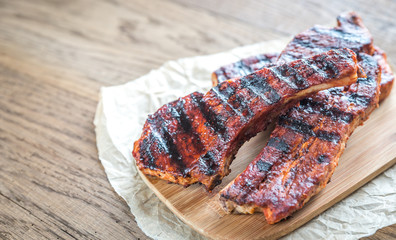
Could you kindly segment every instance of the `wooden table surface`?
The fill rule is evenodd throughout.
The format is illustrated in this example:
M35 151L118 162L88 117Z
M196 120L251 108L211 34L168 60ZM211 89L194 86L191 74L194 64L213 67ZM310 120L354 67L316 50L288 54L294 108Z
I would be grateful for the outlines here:
M355 10L360 13L375 39L375 43L385 50L392 61L396 63L396 22L394 16L396 9L396 2L391 0L367 1L281 1L268 1L158 0L138 0L128 1L106 0L69 1L57 0L44 1L16 0L0 0L0 239L147 239L146 235L139 229L126 204L113 190L98 159L93 122L100 87L121 84L132 80L163 64L167 60L219 52L247 44L293 35L315 24L334 24L336 15L342 11ZM371 239L396 238L396 225L379 230Z

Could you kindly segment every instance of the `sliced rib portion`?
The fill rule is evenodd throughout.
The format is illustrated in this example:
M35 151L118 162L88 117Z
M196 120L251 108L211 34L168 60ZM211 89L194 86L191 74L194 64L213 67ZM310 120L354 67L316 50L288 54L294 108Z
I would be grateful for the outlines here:
M256 210L263 211L268 223L273 224L290 215L295 211L299 209L314 195L326 186L338 163L338 160L345 148L346 141L357 126L362 124L378 104L379 94L380 68L374 58L362 53L360 64L368 77L360 77L356 83L347 88L334 88L322 91L301 101L300 103L289 109L287 113L279 117L276 128L272 133L266 146L261 152L236 179L224 188L220 193L220 199L225 210L229 212L252 213Z
M202 183L210 190L220 183L222 178L229 173L229 166L239 148L244 142L265 129L270 120L311 93L337 86L348 85L356 81L358 68L354 52L348 49L340 49L326 52L309 58L296 61L268 69L263 69L246 76L226 81L213 88L207 94L194 93L163 106L147 119L140 139L135 142L133 152L138 168L144 173L187 186L196 182Z

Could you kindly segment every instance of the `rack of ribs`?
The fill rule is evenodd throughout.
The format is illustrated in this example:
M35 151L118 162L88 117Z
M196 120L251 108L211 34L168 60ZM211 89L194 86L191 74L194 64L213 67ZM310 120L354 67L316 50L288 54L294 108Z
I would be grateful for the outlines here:
M256 159L231 183L221 191L221 201L226 211L230 212L251 213L259 209L263 211L269 224L277 222L299 209L314 195L324 188L333 173L345 146L346 141L355 128L363 122L377 105L379 95L377 82L381 81L380 87L381 91L380 100L385 98L390 94L394 76L387 62L385 53L377 47L370 46L366 40L370 38L366 31L361 30L364 36L359 46L355 36L354 47L362 60L360 64L367 73L367 78L359 78L357 83L346 89L336 88L322 91L309 98L303 100L284 115L280 117L267 145ZM298 34L286 48L294 54L289 54L285 49L278 59L291 59L294 55L298 57L306 56L314 52L349 45L349 39L325 42L313 50L313 45L308 44L298 47L299 54L294 47L303 39L309 39L307 35L316 40L318 36L312 35L312 30ZM334 30L364 28L360 18L354 13L340 15L338 19L339 26ZM353 27L346 27L345 24L356 24L360 25ZM363 52L373 53L372 58ZM230 64L227 69L232 69L234 64ZM236 71L229 70L229 74ZM378 67L382 70L381 76ZM288 57L282 57L284 53ZM216 78L216 74L211 75Z
M242 59L239 61L223 66L216 70L212 74L212 83L214 87L221 82L233 78L240 77L246 75L263 68L267 68L272 67L276 65L276 61L280 54L278 53L272 53L268 54L261 54ZM387 56L385 52L380 48L378 46L374 46L374 52L372 56L376 59L381 69L381 80L380 97L379 101L381 102L388 97L391 91L395 76L387 60Z
M300 103L289 109L287 113L279 117L277 124L267 144L257 157L247 167L243 172L220 192L220 200L225 210L229 212L249 213L251 214L257 210L262 210L268 223L273 224L283 219L302 207L310 198L326 186L336 167L343 151L347 140L357 126L361 124L378 105L379 94L380 68L376 59L361 52L359 64L366 73L366 77L359 77L357 82L346 88L334 88L322 91L301 101Z
M309 58L294 61L270 68L265 68L243 77L233 79L222 82L205 94L195 92L163 106L153 114L149 116L144 125L142 135L134 144L133 153L137 166L143 173L186 186L198 182L204 184L209 191L219 184L224 176L230 174L229 166L241 145L259 132L263 131L271 120L308 95L332 87L349 85L356 82L358 66L355 53L348 49L338 49L319 54Z

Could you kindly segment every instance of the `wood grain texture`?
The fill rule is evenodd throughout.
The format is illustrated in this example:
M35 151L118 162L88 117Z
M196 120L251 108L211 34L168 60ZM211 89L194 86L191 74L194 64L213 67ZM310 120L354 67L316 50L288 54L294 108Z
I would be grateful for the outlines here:
M147 238L137 226L125 202L117 196L108 182L97 156L93 122L100 87L124 83L134 79L161 65L168 60L223 51L234 47L291 35L301 31L315 24L330 24L341 10L354 9L362 14L365 22L375 36L375 42L386 50L391 60L396 60L396 48L392 45L396 35L394 16L396 2L389 0L376 1L374 10L372 4L361 1L344 2L340 0L323 3L315 1L267 1L263 3L255 1L186 1L154 0L150 1L84 0L39 0L35 1L21 0L12 1L0 0L0 239L106 239ZM378 232L392 235L396 233L395 228L389 227Z

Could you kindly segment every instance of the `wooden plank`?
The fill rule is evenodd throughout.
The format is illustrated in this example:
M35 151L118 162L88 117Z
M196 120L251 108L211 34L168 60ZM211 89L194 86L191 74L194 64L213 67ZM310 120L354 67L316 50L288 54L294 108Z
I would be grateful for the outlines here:
M257 32L259 29L236 20L226 19L209 14L205 11L187 8L167 1L154 0L148 4L143 0L119 3L111 1L94 1L43 1L39 2L23 1L5 1L0 9L0 28L2 32L0 39L0 45L5 49L14 46L23 51L23 55L12 54L16 57L28 55L38 58L42 63L84 73L86 78L102 84L120 84L136 78L161 65L166 61L188 56L213 53L246 44L277 38L279 34L268 31Z
M38 230L47 231L42 237L51 238L61 237L65 239L78 238L100 239L113 237L122 238L129 235L140 237L145 236L138 227L131 228L133 218L124 202L115 194L107 180L97 159L92 122L83 119L93 119L93 112L88 110L96 107L96 102L86 97L81 96L68 89L57 88L53 85L45 83L40 76L35 77L27 74L20 76L17 70L12 68L13 64L9 62L7 67L1 64L0 89L1 101L8 100L12 105L0 104L0 150L2 158L0 162L0 194L7 200L0 209L0 214L11 217L1 229L13 221L19 222L5 231L15 238L25 239L36 236ZM52 76L53 72L42 72L45 79ZM28 220L26 212L35 217ZM8 212L13 209L17 209L10 216ZM77 102L71 103L69 98L73 98ZM16 229L25 229L30 231L17 231ZM18 205L13 207L12 202Z
M263 1L239 1L203 0L199 1L189 0L174 0L182 5L209 11L216 15L238 20L260 28L260 31L266 31L270 30L281 34L290 35L294 35L310 27L314 24L331 25L335 24L335 16L344 11L357 11L363 18L364 22L374 36L375 44L380 46L385 49L389 56L396 58L396 49L394 48L393 39L396 34L395 22L390 20L396 11L396 1L379 0L375 2L375 9L372 4L364 0L350 1L318 1L314 0L284 1L271 0Z
M68 230L63 230L55 225L49 221L43 221L38 217L31 211L22 206L21 203L16 202L4 196L0 192L0 204L4 210L0 214L0 239L15 239L21 236L26 236L30 239L66 239L74 236L68 234Z
M389 239L387 240L396 239L396 225L392 225L387 227L386 227L377 231L374 235L360 239L363 240L382 240Z
M263 134L256 137L244 145L240 150L231 166L232 173L224 179L222 184L211 193L207 193L200 185L194 185L188 188L173 184L168 184L164 181L141 175L145 182L168 207L180 218L193 228L202 234L214 239L275 239L285 235L298 228L356 190L391 166L396 163L396 126L393 121L396 114L396 94L394 90L390 97L382 103L380 108L375 110L363 127L359 127L349 139L348 146L340 159L339 164L330 182L323 191L314 197L300 210L294 213L292 217L273 225L267 224L263 215L259 213L252 215L236 215L236 214L221 216L215 211L216 194L247 166L262 148L268 136Z

